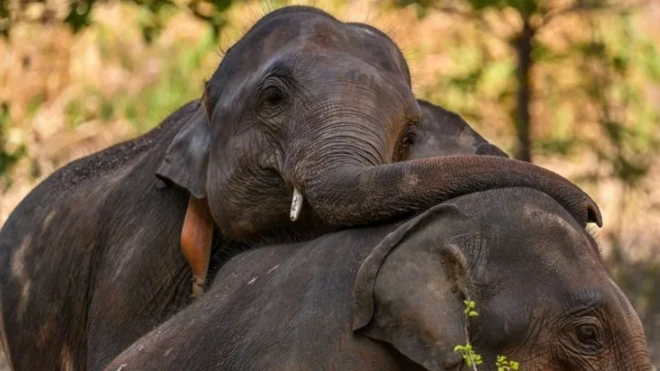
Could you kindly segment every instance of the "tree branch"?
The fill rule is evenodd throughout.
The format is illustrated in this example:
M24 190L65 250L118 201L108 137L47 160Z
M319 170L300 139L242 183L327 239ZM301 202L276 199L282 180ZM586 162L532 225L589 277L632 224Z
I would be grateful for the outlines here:
M559 17L566 15L583 12L602 11L606 11L621 10L644 6L649 3L650 0L642 0L636 3L626 4L617 4L606 1L601 2L597 1L593 1L587 2L583 0L578 0L577 2L569 6L564 7L551 10L546 14L542 16L542 20L540 25L537 28L543 27Z
M501 41L506 41L506 37L501 36L496 34L495 30L492 27L485 19L474 12L473 10L469 11L461 10L452 6L444 6L432 4L433 9L446 14L459 17L467 20L476 22L480 26L481 31L485 32L489 34L495 38Z

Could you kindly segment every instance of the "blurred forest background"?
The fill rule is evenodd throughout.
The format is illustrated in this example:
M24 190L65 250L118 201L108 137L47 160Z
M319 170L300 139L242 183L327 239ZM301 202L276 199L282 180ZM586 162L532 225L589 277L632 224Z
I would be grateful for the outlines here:
M343 1L321 0L301 3L319 6L343 20L368 22L388 32L404 51L412 68L415 94L461 114L477 131L515 157L552 169L579 184L599 203L604 215L604 228L595 230L610 270L642 318L656 368L660 362L660 170L660 1L558 0L363 0ZM148 131L185 102L200 96L203 79L209 77L222 58L222 53L268 10L291 3L286 1L167 0L0 0L0 226L17 204L39 181L70 161Z

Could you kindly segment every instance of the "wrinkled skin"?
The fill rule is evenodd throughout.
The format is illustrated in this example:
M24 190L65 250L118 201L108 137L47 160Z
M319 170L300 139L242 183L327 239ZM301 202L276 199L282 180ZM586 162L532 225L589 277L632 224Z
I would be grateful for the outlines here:
M9 364L16 371L49 370L98 370L135 339L162 322L190 302L190 273L179 247L179 235L189 195L179 190L157 188L157 181L153 173L169 143L180 127L195 110L198 103L191 102L174 113L157 128L142 137L123 143L74 162L55 172L30 192L12 213L0 232L0 286L3 338Z
M499 148L489 143L479 134L470 127L459 115L424 100L417 100L422 112L422 118L416 126L414 144L410 148L406 160L440 156L459 155L470 155L475 154L508 157L506 153Z
M326 235L310 242L266 247L238 255L221 268L216 279L223 284L213 286L205 296L132 345L108 366L105 371L158 370L366 370L467 370L460 355L452 351L455 345L466 344L464 298L475 300L479 316L470 318L469 335L477 353L484 358L479 370L495 370L495 357L499 354L520 362L520 370L652 370L643 331L635 311L606 271L593 238L561 207L544 193L525 188L511 188L482 192L447 201L406 222L348 230Z
M72 163L54 173L27 196L11 215L0 233L0 305L4 345L14 370L98 370L134 341L190 303L190 273L179 247L179 234L186 209L188 192L177 188L160 188L153 174L172 139L196 112L197 102L190 102L166 119L160 126L144 136L115 146ZM457 153L474 153L488 149L487 154L506 154L486 141L458 116L439 107L419 101L424 113L417 135L422 139L411 147L410 158L447 154L435 144L442 143ZM242 248L231 244L216 229L214 241L215 260L221 260L228 250Z
M598 209L591 199L567 180L535 166L497 156L410 158L409 149L415 147L413 126L423 113L410 90L410 80L405 61L396 46L385 35L367 25L342 23L320 11L303 7L290 7L268 14L231 48L209 82L201 105L194 102L186 105L146 135L69 164L42 182L17 206L0 233L0 287L4 347L9 350L9 361L16 370L54 369L97 370L109 362L119 351L190 303L190 272L180 250L181 233L190 196L206 201L213 218L213 251L224 251L238 239L260 244L269 241L306 239L346 225L375 222L429 207L442 199L489 188L523 185L542 189L567 208L581 225L592 219L601 224ZM287 216L293 187L299 187L306 199L299 222L292 223ZM179 186L160 187L155 175Z
M287 7L268 14L253 26L227 53L206 86L204 109L174 139L158 171L160 177L189 191L193 197L205 200L213 219L224 235L234 240L254 242L288 240L299 231L323 233L330 229L379 222L421 211L443 200L480 190L516 186L527 186L547 193L569 210L581 212L572 216L583 225L589 222L602 223L597 205L575 185L554 173L528 163L497 156L451 156L408 159L422 111L412 92L408 67L400 50L384 33L364 24L344 23L317 9L305 7ZM304 197L303 214L297 222L291 222L289 212L295 188Z

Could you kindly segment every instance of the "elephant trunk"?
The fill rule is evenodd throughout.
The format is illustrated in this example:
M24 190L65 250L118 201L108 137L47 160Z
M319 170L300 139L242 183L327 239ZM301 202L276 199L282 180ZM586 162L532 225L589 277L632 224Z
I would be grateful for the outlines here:
M346 226L377 222L423 210L446 200L467 194L496 188L525 187L536 189L550 195L561 205L584 227L590 221L602 227L602 219L598 206L589 196L568 180L555 173L529 163L506 158L492 156L464 155L427 158L375 166L339 166L316 172L304 182L304 196L316 213L326 224Z

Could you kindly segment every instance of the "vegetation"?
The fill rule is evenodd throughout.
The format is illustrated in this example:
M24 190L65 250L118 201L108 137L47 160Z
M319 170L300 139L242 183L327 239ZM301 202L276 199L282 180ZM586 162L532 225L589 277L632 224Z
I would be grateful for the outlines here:
M9 36L12 28L16 24L28 22L46 25L55 22L61 22L69 26L72 32L76 33L89 26L92 22L93 10L101 4L111 2L107 0L75 0L58 4L52 1L44 0L13 1L8 0L0 2L0 35ZM119 0L137 7L139 14L137 23L141 30L144 41L148 43L152 42L166 25L166 21L173 13L182 12L189 13L209 26L216 37L225 23L224 12L231 6L232 0Z
M656 126L660 118L657 112L648 112L647 102L636 104L643 94L643 86L638 85L635 74L641 74L640 78L660 82L658 59L660 55L653 43L634 27L630 16L639 6L603 0L548 1L544 0L460 0L440 1L418 0L393 0L399 6L416 6L420 18L434 11L458 17L476 30L477 42L461 43L457 51L465 54L469 61L461 71L442 76L431 96L454 90L457 96L456 109L469 112L478 119L481 102L492 100L509 115L507 122L514 130L517 141L514 155L520 160L531 161L533 152L566 155L581 148L597 153L598 158L614 165L610 175L632 184L648 172L649 160L640 155L656 145L658 139L650 128ZM545 114L535 118L530 112L540 103ZM494 45L507 48L506 59L502 59ZM616 149L611 153L601 150L603 143ZM551 127L545 133L535 127L543 124ZM569 33L557 28L573 23ZM587 131L600 133L595 139L589 138ZM579 112L585 108L591 108L594 112ZM553 37L560 32L561 43ZM568 95L571 99L561 99Z
M465 327L466 345L456 345L453 351L462 354L463 359L467 366L475 371L478 371L477 366L483 364L483 358L474 350L470 341L469 332L469 321L471 317L477 317L478 313L476 310L476 303L471 300L465 300L464 302L466 306L464 310L465 320ZM519 370L519 363L512 360L508 360L506 356L498 355L496 359L496 366L498 371L506 371Z

